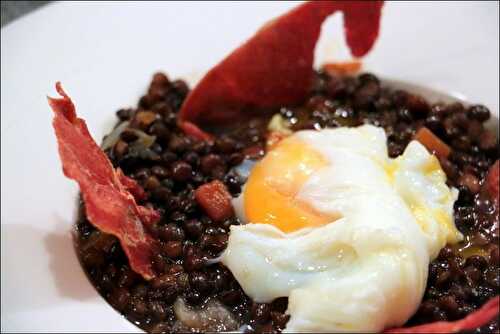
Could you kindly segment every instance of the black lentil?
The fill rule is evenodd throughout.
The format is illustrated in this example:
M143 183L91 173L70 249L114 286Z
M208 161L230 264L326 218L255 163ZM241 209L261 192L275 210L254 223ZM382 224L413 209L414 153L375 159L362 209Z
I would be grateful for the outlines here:
M152 235L159 240L159 248L152 261L158 277L148 282L132 271L117 239L97 231L86 219L82 202L77 227L77 239L81 262L93 284L109 303L133 322L148 332L172 332L176 319L171 305L181 296L191 305L200 305L214 297L225 305L249 331L266 331L279 332L286 327L289 316L285 314L288 298L279 298L268 304L253 303L245 294L229 270L220 263L209 262L225 249L230 225L240 224L236 216L216 225L197 207L192 189L215 178L223 181L234 197L240 193L243 181L230 170L248 157L260 158L265 142L268 117L257 118L223 129L213 129L218 134L214 143L192 140L177 128L177 112L190 89L183 80L171 81L164 73L156 73L146 94L141 98L137 109L121 109L115 112L119 121L130 121L129 128L122 132L120 139L107 153L115 167L120 167L143 186L149 196L142 205L152 206L162 214L162 220L149 228ZM499 293L499 231L498 212L482 187L488 169L499 156L498 140L492 132L485 129L484 122L491 117L490 110L481 105L430 103L420 96L387 87L376 76L367 73L354 77L338 77L317 71L309 98L302 105L270 110L269 116L278 112L289 121L292 130L371 124L383 127L387 134L389 156L395 157L401 154L419 127L426 126L451 147L453 153L446 159L439 159L449 183L460 191L454 210L455 223L466 239L462 243L443 248L438 257L430 263L428 283L421 305L407 325L414 325L434 321L459 319L476 310L491 297ZM155 142L149 147L131 149L138 138L137 130L155 136ZM498 330L498 322L494 321L474 332L483 333Z

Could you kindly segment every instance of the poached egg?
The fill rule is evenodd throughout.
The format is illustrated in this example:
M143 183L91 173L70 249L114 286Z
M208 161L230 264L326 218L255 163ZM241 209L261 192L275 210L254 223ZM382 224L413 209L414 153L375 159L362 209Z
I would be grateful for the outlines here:
M388 158L385 130L369 125L354 128L340 128L317 131L299 131L281 141L254 166L240 196L233 201L238 218L247 224L231 227L227 248L220 259L231 271L247 295L257 302L269 302L279 297L289 297L287 313L291 316L284 332L310 331L371 332L404 324L418 308L426 286L428 264L446 244L460 241L462 237L453 222L453 204L459 192L446 186L446 177L437 160L418 142L412 141L401 156L395 159Z

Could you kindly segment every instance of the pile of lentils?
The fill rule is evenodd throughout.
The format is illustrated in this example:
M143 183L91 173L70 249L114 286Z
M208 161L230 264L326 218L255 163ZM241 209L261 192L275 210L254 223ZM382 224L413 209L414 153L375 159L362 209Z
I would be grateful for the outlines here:
M287 325L287 298L279 298L270 303L254 303L243 291L229 270L214 259L225 249L230 225L241 224L235 216L216 224L201 209L194 198L194 188L213 180L222 180L234 197L240 194L244 180L232 169L247 159L259 159L265 151L267 125L271 116L279 112L288 122L292 130L331 128L367 124L383 127L386 131L390 157L401 155L419 127L425 126L451 147L452 152L448 158L440 159L448 184L459 189L459 197L454 207L455 223L466 239L458 245L446 246L429 266L429 277L424 299L415 315L408 321L409 326L435 321L460 319L477 309L498 292L500 286L499 267L499 223L498 212L482 185L489 168L499 157L499 145L495 134L483 126L490 117L490 111L483 105L430 103L419 96L382 85L376 76L365 73L356 77L331 75L325 72L314 72L315 80L305 104L269 110L268 115L228 127L218 134L214 143L198 141L186 136L176 125L178 111L190 89L183 80L172 81L163 73L155 74L147 92L139 101L137 108L121 109L115 112L119 120L117 128L127 122L112 146L105 150L112 163L138 182L147 193L147 199L139 204L155 208L163 218L148 231L159 241L161 248L152 260L157 277L147 282L129 268L127 259L117 239L94 228L86 218L82 202L77 225L77 249L83 266L93 284L106 300L129 320L149 333L173 332L177 319L172 305L180 297L194 310L201 309L209 300L215 300L226 307L246 332L279 332ZM474 331L479 334L499 330L498 320Z

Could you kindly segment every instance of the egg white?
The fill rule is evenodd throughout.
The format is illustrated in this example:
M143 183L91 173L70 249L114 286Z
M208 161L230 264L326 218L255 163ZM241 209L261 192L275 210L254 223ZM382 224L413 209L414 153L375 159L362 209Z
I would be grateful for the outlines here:
M231 271L246 293L256 302L269 302L276 298L288 296L289 300L287 312L291 317L284 332L310 331L317 332L372 332L404 324L417 309L426 286L428 264L447 242L456 242L462 237L453 224L452 215L453 204L457 197L457 191L446 186L446 178L435 158L419 142L411 142L401 157L392 160L387 155L386 138L383 129L368 125L355 128L341 128L318 131L302 131L292 134L328 159L328 165L313 173L295 197L320 212L340 218L321 227L304 229L291 233L285 233L272 225L255 223L231 227L227 248L221 260ZM243 205L245 190L233 203L239 218L246 223L246 217Z

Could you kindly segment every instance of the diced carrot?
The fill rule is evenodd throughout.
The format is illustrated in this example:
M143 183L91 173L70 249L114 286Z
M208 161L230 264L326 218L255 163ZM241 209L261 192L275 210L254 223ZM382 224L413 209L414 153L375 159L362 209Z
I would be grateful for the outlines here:
M224 183L218 180L202 185L195 190L195 198L198 203L204 210L209 217L216 222L219 222L229 218L234 214L234 211L231 202L231 196Z
M360 71L362 67L362 62L357 60L352 61L342 62L328 63L323 65L323 70L329 74L332 75L351 75L356 73Z
M447 158L451 151L450 147L439 138L431 131L425 127L421 127L416 133L414 138L427 148L430 152L436 155L441 158Z
M500 170L500 163L498 159L493 166L490 169L487 175L485 184L487 192L489 193L494 202L497 206L500 204L500 189L499 191L500 183L500 176L499 178Z

